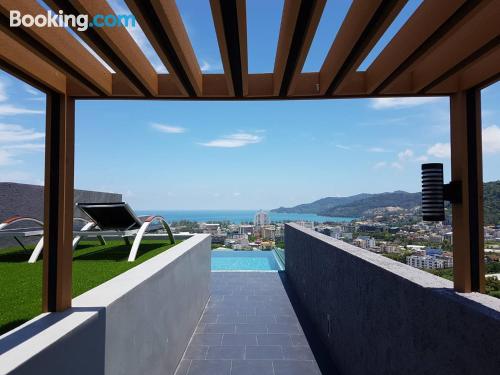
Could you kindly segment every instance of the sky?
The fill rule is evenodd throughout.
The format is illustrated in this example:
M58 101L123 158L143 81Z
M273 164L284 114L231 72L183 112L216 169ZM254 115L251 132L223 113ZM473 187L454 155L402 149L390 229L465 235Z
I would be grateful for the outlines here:
M196 102L192 101L77 101L76 117L75 184L76 188L122 193L125 200L137 209L267 209L304 203L328 196L345 196L364 192L373 193L398 190L414 191L420 190L420 164L426 162L443 162L449 180L449 100L445 98L385 98L306 101ZM43 94L4 72L0 72L0 181L43 184L44 153L45 99ZM249 64L250 73L272 72L283 1L247 0ZM191 0L177 0L179 8L202 70L207 73L221 73L222 67L208 0L198 1L195 8ZM488 181L500 179L500 82L482 91L483 147L484 180ZM349 6L349 0L328 1L303 71L318 70ZM358 70L366 69L421 1L410 1ZM138 27L129 30L158 72L167 71ZM109 0L117 13L128 12L123 0Z

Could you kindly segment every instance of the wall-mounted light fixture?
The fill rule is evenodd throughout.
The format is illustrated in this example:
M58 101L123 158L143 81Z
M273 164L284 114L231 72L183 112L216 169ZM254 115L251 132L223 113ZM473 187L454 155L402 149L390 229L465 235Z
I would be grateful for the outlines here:
M460 203L461 199L461 182L451 182L448 184L444 185L443 168L443 164L439 163L428 163L426 164L422 164L422 215L424 221L441 221L445 220L444 200L448 201L452 203Z

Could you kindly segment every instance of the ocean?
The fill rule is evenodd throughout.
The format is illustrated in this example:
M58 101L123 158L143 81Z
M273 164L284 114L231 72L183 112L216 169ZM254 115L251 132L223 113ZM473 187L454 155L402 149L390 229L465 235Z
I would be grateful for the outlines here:
M255 214L258 210L160 210L156 211L150 210L137 210L138 215L147 215L154 214L163 216L169 222L184 220L199 222L224 221L228 221L232 223L237 224L252 222ZM349 222L356 218L334 217L321 216L313 214L305 214L277 213L268 211L271 222L303 221L328 222Z

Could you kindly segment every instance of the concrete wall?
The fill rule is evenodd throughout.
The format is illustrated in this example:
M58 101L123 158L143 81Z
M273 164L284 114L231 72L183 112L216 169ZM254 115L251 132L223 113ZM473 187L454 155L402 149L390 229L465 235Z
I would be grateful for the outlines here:
M44 202L43 195L43 186L4 182L0 182L0 222L10 217L17 215L32 217L43 221L43 206ZM75 190L74 202L122 202L122 194L80 190ZM13 240L0 239L0 247L17 246L17 243ZM75 217L80 217L87 218L80 210L75 207ZM27 225L20 223L21 227ZM35 238L32 242L37 241Z
M198 234L171 249L95 288L74 299L72 309L63 313L44 314L0 338L0 374L32 374L36 373L81 375L96 374L114 375L121 374L173 374L180 360L205 306L209 296L210 266L210 235Z
M425 272L301 227L292 223L286 226L286 274L291 286L313 327L314 333L321 341L340 374L488 374L497 373L500 366L500 299L476 293L460 294L453 291L451 282Z

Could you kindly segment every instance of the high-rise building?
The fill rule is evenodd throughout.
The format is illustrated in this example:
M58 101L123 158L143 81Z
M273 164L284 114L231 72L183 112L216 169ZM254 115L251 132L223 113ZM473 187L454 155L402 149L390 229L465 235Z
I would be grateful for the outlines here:
M264 211L261 210L257 212L254 217L254 225L258 227L265 226L263 225L268 225L270 222L268 213Z

